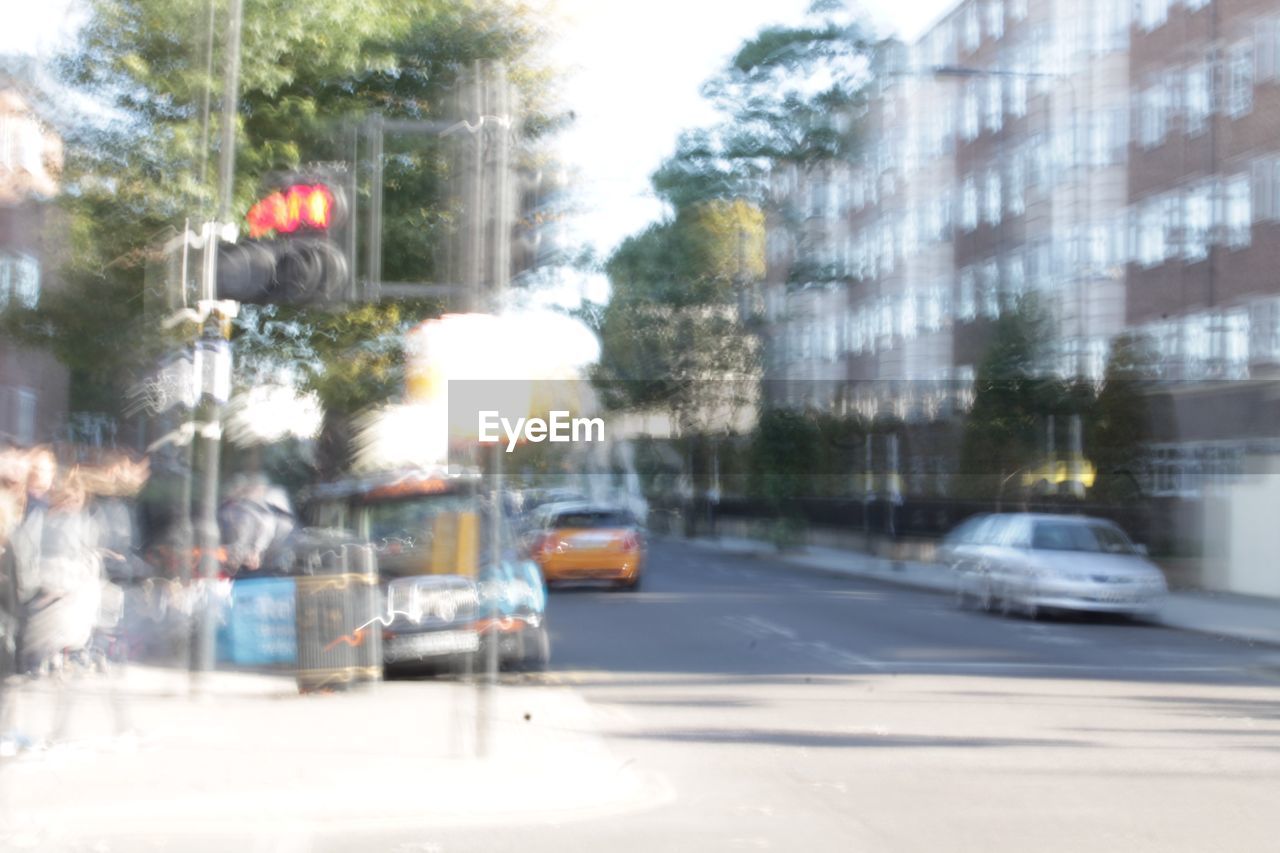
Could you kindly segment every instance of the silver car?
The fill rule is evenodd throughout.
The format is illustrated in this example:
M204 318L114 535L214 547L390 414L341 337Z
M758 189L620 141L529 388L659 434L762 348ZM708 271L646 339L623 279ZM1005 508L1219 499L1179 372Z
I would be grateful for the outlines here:
M1162 572L1145 557L1145 549L1135 545L1117 525L1102 519L1079 516L1022 513L975 516L962 524L943 541L938 557L955 570L957 597L962 607L972 601L987 611L998 606L1003 613L1021 611L1033 617L1043 610L1086 611L1146 616L1158 609L1168 589Z

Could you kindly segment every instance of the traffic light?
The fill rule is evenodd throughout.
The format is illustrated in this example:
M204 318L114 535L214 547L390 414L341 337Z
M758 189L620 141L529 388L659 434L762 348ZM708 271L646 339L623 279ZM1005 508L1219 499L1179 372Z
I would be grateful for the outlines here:
M324 304L342 301L350 296L354 270L349 203L352 193L348 174L333 166L276 176L267 182L267 193L250 208L246 217L249 239L219 247L217 274L218 298L253 304Z

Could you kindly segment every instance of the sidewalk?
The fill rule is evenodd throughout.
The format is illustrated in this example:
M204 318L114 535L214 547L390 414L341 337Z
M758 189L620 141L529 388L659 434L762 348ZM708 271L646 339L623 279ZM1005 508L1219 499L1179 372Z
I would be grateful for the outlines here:
M683 540L694 546L747 556L766 556L807 570L842 576L866 578L907 587L950 594L956 589L950 571L938 564L890 560L856 552L824 547L810 546L791 551L780 552L770 544L746 538L722 537L718 539ZM1155 619L1165 627L1253 642L1280 646L1280 602L1243 596L1200 592L1172 592Z
M0 761L0 850L309 849L309 842L361 831L558 822L623 813L656 805L669 795L662 786L617 759L605 745L595 711L571 690L511 683L488 688L487 698L476 685L445 681L391 682L344 694L299 697L291 677L226 673L207 675L203 697L190 698L185 672L130 666L114 688L100 675L74 683L70 733L56 746ZM17 696L22 717L30 727L50 719L58 698L50 685L26 685ZM112 728L123 716L136 734L120 738ZM487 744L483 756L477 756L477 738ZM489 721L481 732L476 719Z

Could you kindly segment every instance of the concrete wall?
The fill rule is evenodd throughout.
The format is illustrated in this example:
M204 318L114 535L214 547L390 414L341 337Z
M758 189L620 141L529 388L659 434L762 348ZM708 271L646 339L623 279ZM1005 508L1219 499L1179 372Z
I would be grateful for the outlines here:
M1204 516L1205 563L1203 584L1206 589L1252 595L1280 598L1280 459L1257 459L1246 467L1251 473L1206 501Z

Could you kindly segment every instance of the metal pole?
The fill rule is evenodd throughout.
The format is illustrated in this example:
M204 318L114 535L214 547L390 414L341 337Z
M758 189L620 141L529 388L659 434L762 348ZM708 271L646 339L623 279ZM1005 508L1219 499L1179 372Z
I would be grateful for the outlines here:
M215 661L216 607L214 588L219 568L220 537L217 520L221 430L221 365L217 362L223 341L220 318L212 311L204 324L198 346L202 392L197 411L197 456L200 462L200 486L197 498L195 527L199 554L198 574L200 595L196 598L195 632L191 663L194 691L202 687L202 674L212 669ZM230 0L226 68L222 104L218 213L217 221L204 225L204 263L201 298L209 303L216 299L217 254L221 224L229 218L234 196L236 125L240 61L241 26L243 14L242 0Z
M381 282L381 253L384 152L384 136L383 119L379 114L370 117L368 125L371 180L368 226L369 230L366 251L366 273L370 291L378 294Z
M501 496L502 492L502 451L498 443L492 446L492 458L490 530L491 554L486 566L482 557L479 579L489 592L487 601L482 601L482 617L488 621L488 642L484 649L484 671L477 680L476 749L480 757L488 756L491 744L489 734L493 692L498 677L500 632L499 582L501 578L502 538Z

